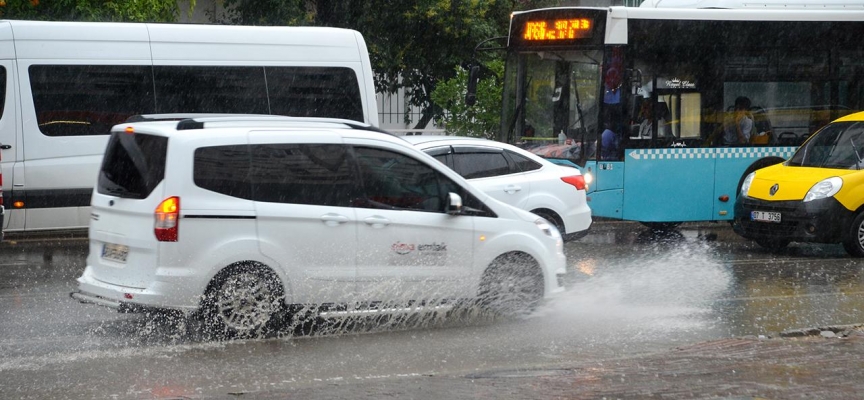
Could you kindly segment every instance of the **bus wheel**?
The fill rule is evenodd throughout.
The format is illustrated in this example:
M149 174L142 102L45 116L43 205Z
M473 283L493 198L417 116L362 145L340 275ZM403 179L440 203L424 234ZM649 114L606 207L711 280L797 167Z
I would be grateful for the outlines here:
M674 229L678 227L682 222L639 222L644 226L654 231L669 231Z
M768 250L774 251L782 249L786 247L791 242L787 239L767 238L761 238L759 239L755 239L755 241L759 246Z
M843 245L848 254L849 254L853 257L864 257L864 212L860 212L856 217L847 232L846 236L843 241Z

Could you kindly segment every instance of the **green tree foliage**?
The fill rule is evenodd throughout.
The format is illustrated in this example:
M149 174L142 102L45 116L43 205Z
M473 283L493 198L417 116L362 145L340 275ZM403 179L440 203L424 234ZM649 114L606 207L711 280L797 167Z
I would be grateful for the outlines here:
M176 0L0 0L0 18L9 19L35 20L74 21L148 22L176 22L179 10ZM195 4L194 0L190 4L190 10Z
M434 102L445 110L440 120L446 128L447 133L451 135L479 137L494 139L499 128L501 107L502 83L504 68L504 62L500 60L494 60L484 66L484 74L477 85L477 100L475 105L470 107L465 104L465 96L467 92L468 71L461 67L457 67L455 76L439 83L432 93L431 97Z
M225 0L225 8L234 12L224 22L257 25L313 25L349 28L360 31L366 40L376 77L376 88L379 92L394 93L404 87L411 105L419 107L423 114L414 129L423 129L435 116L441 116L443 109L435 104L431 96L439 82L454 78L457 66L473 59L475 46L485 39L505 35L509 27L509 16L512 11L557 4L558 1L536 0L336 0ZM484 56L490 59L501 55L491 54Z

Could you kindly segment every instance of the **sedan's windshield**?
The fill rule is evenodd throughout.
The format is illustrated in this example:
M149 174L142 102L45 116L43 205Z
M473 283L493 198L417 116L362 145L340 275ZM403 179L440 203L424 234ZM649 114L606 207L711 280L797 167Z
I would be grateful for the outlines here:
M817 133L813 138L805 143L788 161L788 165L797 166L848 169L860 169L862 165L861 155L864 148L864 122L840 122L828 125Z

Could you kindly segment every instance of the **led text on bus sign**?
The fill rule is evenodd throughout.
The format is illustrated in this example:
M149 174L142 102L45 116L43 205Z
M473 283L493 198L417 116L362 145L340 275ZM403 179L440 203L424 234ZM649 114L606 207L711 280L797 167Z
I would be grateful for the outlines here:
M550 21L525 21L523 39L527 41L548 41L567 40L585 38L591 38L593 29L593 20L586 18L575 18L571 19L558 19Z

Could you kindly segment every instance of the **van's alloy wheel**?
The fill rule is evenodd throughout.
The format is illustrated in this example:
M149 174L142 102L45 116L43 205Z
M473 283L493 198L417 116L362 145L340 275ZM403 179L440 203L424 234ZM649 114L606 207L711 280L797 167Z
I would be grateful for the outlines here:
M219 286L213 299L213 318L228 331L234 334L242 335L257 332L266 326L279 308L280 297L270 281L261 274L249 271L244 271L232 274L225 278Z
M844 247L848 254L854 257L864 257L864 211L861 211L855 218L843 240Z

